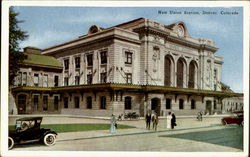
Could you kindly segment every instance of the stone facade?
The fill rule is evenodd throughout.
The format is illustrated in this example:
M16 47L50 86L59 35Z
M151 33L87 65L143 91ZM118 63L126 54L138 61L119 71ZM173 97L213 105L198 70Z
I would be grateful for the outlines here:
M26 66L19 70L27 74L27 86L34 87L35 79L31 77L39 74L38 89L33 88L28 91L26 87L17 87L13 89L18 107L18 94L28 95L26 100L32 107L32 101L34 101L34 95L38 95L38 102L37 112L27 105L24 113L39 113L43 112L43 103L47 103L46 113L77 114L89 116L110 116L112 113L117 115L129 112L137 112L140 116L144 116L146 112L154 110L158 115L162 116L166 115L169 111L173 111L178 115L186 115L195 114L200 111L210 114L217 112L222 112L222 102L224 98L232 96L242 96L242 94L230 94L223 92L220 85L221 79L222 57L216 56L215 52L219 49L215 47L213 41L209 39L196 39L190 36L184 23L180 22L170 25L164 25L148 19L141 18L109 28L104 29L94 25L90 27L88 34L81 36L77 39L42 50L40 54L53 57L64 67L60 70L50 70L42 68L37 70ZM58 87L55 87L55 76L58 76ZM23 85L17 81L16 85ZM58 100L54 100L56 95Z

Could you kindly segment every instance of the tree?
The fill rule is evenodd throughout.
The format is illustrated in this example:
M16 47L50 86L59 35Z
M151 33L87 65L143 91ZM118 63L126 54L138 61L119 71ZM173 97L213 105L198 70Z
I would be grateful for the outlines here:
M15 76L16 77L20 67L23 63L24 58L25 60L25 55L21 52L20 51L19 42L24 40L28 37L27 33L23 31L19 28L18 23L22 23L24 21L21 21L17 20L17 15L18 17L19 13L16 13L13 9L13 7L10 7L9 12L9 84L10 86L13 85L14 81Z

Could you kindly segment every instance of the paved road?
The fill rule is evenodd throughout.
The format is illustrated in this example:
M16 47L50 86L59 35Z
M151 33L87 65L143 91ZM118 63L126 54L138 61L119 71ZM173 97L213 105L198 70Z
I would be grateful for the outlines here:
M242 152L243 146L243 128L236 125L227 126L215 125L211 125L209 126L205 126L190 128L185 128L173 130L163 130L156 132L144 131L144 133L141 132L124 134L118 134L114 136L94 136L87 138L87 137L71 139L63 138L59 136L58 141L55 146L49 147L45 146L41 144L32 144L20 145L16 146L13 150L19 151L20 150L50 150L57 151L55 150L72 151L152 151L175 152L191 152L195 151L204 152L204 151L209 152Z

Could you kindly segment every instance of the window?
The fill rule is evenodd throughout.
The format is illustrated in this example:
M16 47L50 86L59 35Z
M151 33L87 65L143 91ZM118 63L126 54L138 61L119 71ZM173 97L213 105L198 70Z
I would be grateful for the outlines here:
M68 77L65 77L64 80L64 86L68 86Z
M34 95L34 111L37 111L38 109L38 95Z
M185 100L181 99L179 101L179 109L184 109L184 101Z
M58 102L58 96L54 96L54 110L58 110L58 104L59 100Z
M132 100L132 98L128 96L126 97L125 98L125 110L131 110Z
M75 60L75 68L80 68L80 57L76 57Z
M101 73L101 83L106 83L107 75L106 71L105 73Z
M64 108L68 108L68 97L65 97L64 100Z
M22 85L22 72L19 72L17 76L17 85L20 86Z
M75 97L75 108L79 108L79 97Z
M131 84L132 84L132 74L130 73L126 73L126 83Z
M92 84L92 74L88 74L87 77L87 84Z
M106 109L106 97L105 96L101 96L100 99L100 105L101 103L100 108L101 109Z
M67 70L69 69L69 59L65 59L64 62L64 69Z
M90 96L88 97L87 98L87 109L92 109L92 97Z
M184 76L183 77L184 73L184 64L182 60L180 58L177 63L177 87L178 87L182 88L183 86L183 82L184 78L183 80Z
M75 85L79 85L80 81L80 77L79 76L75 76Z
M48 110L48 96L43 96L43 110L46 111Z
M88 56L87 54L87 65L89 66L93 66L93 54L89 54Z
M34 86L38 86L39 84L39 74L34 74Z
M22 75L22 85L25 86L27 85L27 73L25 71Z
M171 109L171 99L167 98L166 101L166 109Z
M43 83L43 87L48 87L48 75L44 75Z
M54 86L57 87L58 86L59 78L58 76L54 76Z
M190 88L194 88L194 85L195 81L194 83L195 79L195 62L193 61L192 60L189 66L189 76L188 87Z
M191 102L191 109L196 109L196 107L195 102L196 104L195 100L192 99Z
M107 62L107 51L103 51L99 54L101 55L101 64L106 64Z
M126 50L125 55L125 64L132 64L132 53L131 52L127 52Z

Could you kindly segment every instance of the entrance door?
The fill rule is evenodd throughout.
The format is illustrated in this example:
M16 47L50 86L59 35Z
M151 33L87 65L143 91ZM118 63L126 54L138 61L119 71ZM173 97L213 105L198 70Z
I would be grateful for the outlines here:
M160 115L160 99L158 98L153 98L151 101L151 110L154 110L159 117Z
M213 103L209 100L207 100L206 103L206 112L210 114L211 114L212 104Z
M21 94L21 95L18 96L18 114L25 114L26 110L26 95Z

